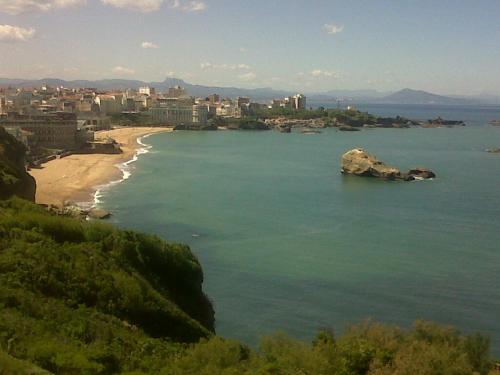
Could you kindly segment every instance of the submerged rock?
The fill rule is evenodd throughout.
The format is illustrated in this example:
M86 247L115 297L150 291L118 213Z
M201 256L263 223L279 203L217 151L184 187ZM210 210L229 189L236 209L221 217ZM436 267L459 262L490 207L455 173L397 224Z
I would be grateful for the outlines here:
M485 150L487 151L485 152L492 153L500 153L500 148L490 148Z
M352 174L357 176L372 177L380 178L390 180L401 180L410 181L418 179L426 179L435 177L435 173L428 169L424 168L415 168L410 170L406 173L401 172L399 169L388 165L378 159L361 148L357 148L346 152L342 157L342 162L341 173L346 174Z
M355 127L348 125L342 125L338 127L339 132L340 131L359 131L362 130L357 127Z
M415 169L410 169L406 174L404 179L407 181L417 180L424 179L428 179L436 177L434 172L426 168L413 168Z
M92 219L106 219L110 217L111 216L111 212L101 209L97 208L93 208L88 211L88 217Z

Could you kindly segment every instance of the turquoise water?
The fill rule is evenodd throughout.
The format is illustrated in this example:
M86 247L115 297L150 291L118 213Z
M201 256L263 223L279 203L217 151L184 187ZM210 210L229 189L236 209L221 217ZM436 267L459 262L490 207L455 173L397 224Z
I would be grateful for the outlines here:
M339 133L331 128L319 135L285 134L274 132L175 132L155 135L144 141L153 146L151 152L140 157L131 178L103 193L103 205L114 213L113 221L121 226L156 233L167 239L189 244L202 263L205 273L205 290L215 304L218 334L254 344L262 334L283 330L296 337L310 340L318 329L328 327L340 332L346 324L368 318L408 326L416 319L423 318L456 325L465 331L479 331L492 335L495 354L500 354L500 156L483 152L487 147L500 147L500 127L470 127L451 129L381 129ZM402 169L423 165L434 170L439 178L433 180L403 183L342 176L339 172L341 154L354 147L364 147L381 159Z

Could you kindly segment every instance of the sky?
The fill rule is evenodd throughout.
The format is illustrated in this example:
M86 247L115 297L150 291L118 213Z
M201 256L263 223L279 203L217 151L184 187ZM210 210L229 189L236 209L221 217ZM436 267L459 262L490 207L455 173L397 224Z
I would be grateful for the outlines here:
M167 77L181 78L190 83L214 86L261 87L312 92L345 89L375 89L381 91L392 91L408 87L443 94L465 95L486 93L500 95L500 0L301 0L53 0L0 0L0 78L40 78L85 79L122 78L161 82Z

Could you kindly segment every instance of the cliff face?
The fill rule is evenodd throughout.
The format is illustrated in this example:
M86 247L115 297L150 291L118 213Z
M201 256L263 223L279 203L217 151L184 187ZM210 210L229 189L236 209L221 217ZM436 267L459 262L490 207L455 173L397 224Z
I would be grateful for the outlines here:
M26 172L24 164L24 159L26 150L23 144L18 141L12 136L6 132L4 128L0 126L0 200L7 199L12 196L17 196L28 200L35 201L36 183L33 177Z
M168 339L177 342L194 342L204 337L210 337L214 331L214 313L211 303L202 291L203 276L201 265L187 246L167 243L157 237L131 231L120 230L99 222L86 222L53 215L27 201L15 198L0 202L0 301L0 306L8 305L19 314L22 305L30 299L37 305L41 315L30 316L35 320L44 319L43 314L55 309L68 318L82 309L107 319L118 319L128 326L134 326L151 337ZM0 308L0 321L7 318L5 311ZM0 322L0 347L3 347L2 328ZM49 329L53 335L57 327ZM96 331L96 340L101 336Z

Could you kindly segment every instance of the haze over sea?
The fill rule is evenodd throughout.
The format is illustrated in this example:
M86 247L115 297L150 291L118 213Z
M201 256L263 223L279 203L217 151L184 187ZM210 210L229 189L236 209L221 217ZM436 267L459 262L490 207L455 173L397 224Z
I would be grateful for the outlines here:
M253 344L263 335L280 329L298 338L311 339L318 329L327 327L339 332L348 324L368 318L408 326L416 319L422 318L455 325L466 332L479 331L491 335L495 355L500 355L500 156L483 151L489 147L500 147L500 127L486 125L489 120L500 119L500 108L401 106L359 106L370 113L421 118L441 117L466 121L467 127L428 129L377 129L358 132L340 132L329 128L319 135L283 134L274 131L178 132L155 135L144 141L152 146L151 152L140 157L130 178L104 192L101 204L114 213L113 221L121 226L157 234L167 239L189 244L202 263L205 274L205 290L216 306L217 333ZM341 154L355 147L363 147L389 164L405 169L415 166L427 166L437 173L437 179L404 183L343 176L339 173Z

